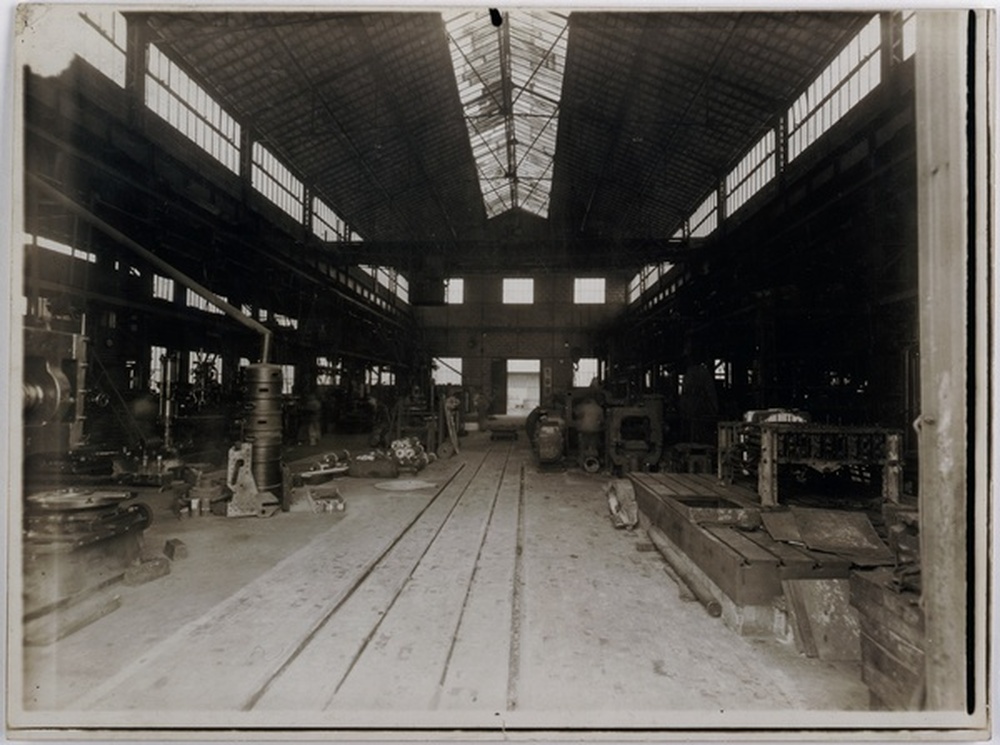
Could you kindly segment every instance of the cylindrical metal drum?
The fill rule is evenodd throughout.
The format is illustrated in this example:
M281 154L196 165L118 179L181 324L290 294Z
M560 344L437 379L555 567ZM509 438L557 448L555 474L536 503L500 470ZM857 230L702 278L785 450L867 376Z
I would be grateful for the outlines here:
M252 472L259 492L268 491L281 497L282 483L281 455L282 451L282 376L281 366L261 363L248 366L246 374L247 395L244 434L247 441L251 442Z
M281 401L265 399L248 403L244 418L245 428L248 435L266 433L280 435L282 430L282 410Z
M252 474L257 485L258 490L262 492L268 491L280 497L282 488L282 471L281 464L282 442L280 435L276 436L260 434L256 436L251 444Z
M281 375L281 365L269 365L265 363L248 366L246 374L247 394L251 401L257 401L267 398L281 399L281 390L282 386Z

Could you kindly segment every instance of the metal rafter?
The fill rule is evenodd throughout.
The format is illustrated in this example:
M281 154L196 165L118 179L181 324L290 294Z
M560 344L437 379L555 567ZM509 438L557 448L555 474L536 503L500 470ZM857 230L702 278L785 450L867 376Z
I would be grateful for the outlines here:
M379 179L363 154L354 142L326 99L318 93L318 90L311 80L308 72L298 60L283 37L278 31L274 29L273 34L278 40L279 44L309 88L316 93L317 98L323 110L334 125L335 131L345 144L349 147L368 178L382 197L384 202L401 220L404 225L410 230L414 229L407 215L398 210L391 195Z
M361 20L355 20L356 24L361 27L361 37L366 40L369 56L369 65L384 95L388 99L390 115L393 121L394 129L401 133L406 142L411 157L417 164L423 180L442 216L449 232L454 239L458 240L458 234L448 210L442 199L436 183L430 176L421 152L421 148L417 146L413 132L402 119L403 106L394 94L392 86L386 73L380 57L376 52L369 30Z

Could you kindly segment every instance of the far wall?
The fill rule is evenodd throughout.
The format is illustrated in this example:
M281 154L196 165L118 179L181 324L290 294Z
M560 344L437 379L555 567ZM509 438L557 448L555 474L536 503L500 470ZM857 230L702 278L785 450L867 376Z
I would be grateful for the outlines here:
M506 361L510 359L537 359L541 361L542 402L555 393L568 391L573 385L573 357L603 357L597 346L601 333L625 311L627 278L625 273L606 275L606 302L602 305L574 304L574 278L597 276L592 273L517 273L509 276L534 278L534 303L530 305L507 305L502 302L502 277L497 275L464 275L464 302L459 305L414 305L414 314L433 357L461 357L464 387L490 392L493 401L492 412L503 413L506 409Z

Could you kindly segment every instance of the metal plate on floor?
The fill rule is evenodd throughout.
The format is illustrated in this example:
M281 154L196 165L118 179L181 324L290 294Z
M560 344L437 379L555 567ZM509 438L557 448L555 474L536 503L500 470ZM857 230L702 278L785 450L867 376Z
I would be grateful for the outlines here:
M837 554L850 559L856 564L874 566L893 563L893 555L887 545L881 540L864 513L847 511L792 507L791 510L803 541L807 547L814 550Z
M768 533L774 540L802 544L803 540L794 516L790 511L765 512L761 512L761 518Z
M66 489L32 494L27 497L28 506L42 510L51 511L66 511L71 510L94 509L116 505L134 496L133 492L123 491L102 491L71 489Z
M417 490L436 487L436 484L417 479L400 479L398 480L381 482L374 484L377 489L388 491L415 491Z

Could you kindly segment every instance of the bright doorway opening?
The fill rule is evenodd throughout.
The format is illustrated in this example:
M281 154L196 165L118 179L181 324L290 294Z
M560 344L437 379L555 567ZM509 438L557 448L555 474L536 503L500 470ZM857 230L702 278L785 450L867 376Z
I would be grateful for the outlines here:
M526 415L539 405L541 389L541 361L537 359L512 359L507 361L507 415Z

